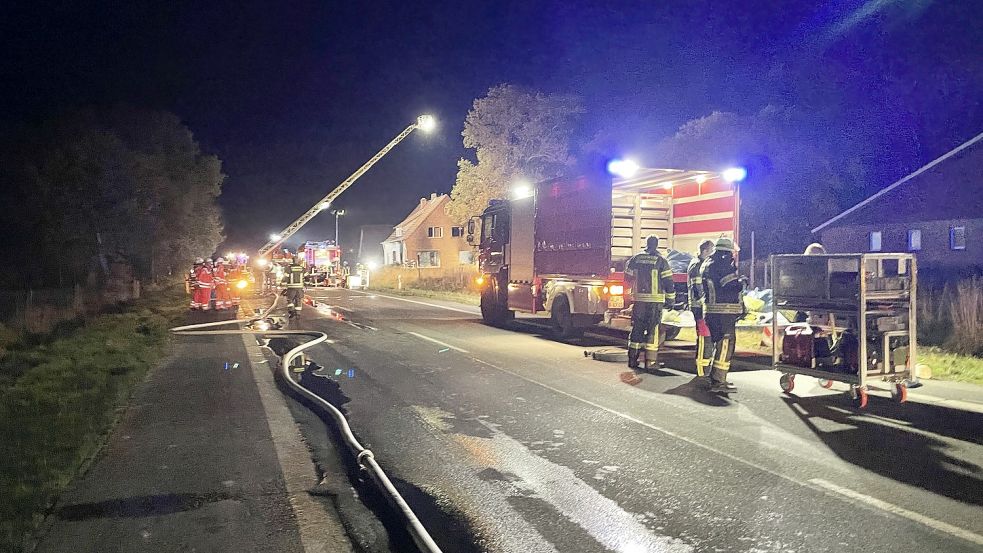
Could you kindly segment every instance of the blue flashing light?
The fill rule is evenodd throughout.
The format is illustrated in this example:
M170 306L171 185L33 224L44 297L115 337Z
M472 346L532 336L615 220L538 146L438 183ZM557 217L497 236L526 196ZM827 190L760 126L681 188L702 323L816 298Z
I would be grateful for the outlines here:
M613 159L608 162L607 167L608 172L613 175L625 178L629 178L635 175L639 168L637 163L629 159Z
M732 183L744 181L747 176L747 169L743 167L736 167L728 168L722 171L721 175L725 181Z

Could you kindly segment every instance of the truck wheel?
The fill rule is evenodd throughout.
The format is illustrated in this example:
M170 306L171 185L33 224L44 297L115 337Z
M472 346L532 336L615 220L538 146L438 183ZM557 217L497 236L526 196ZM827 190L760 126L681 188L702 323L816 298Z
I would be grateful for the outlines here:
M514 318L514 312L500 305L496 300L496 294L493 287L488 287L482 293L480 299L480 307L483 321L488 324L494 326L502 326Z
M573 315L566 296L560 294L553 302L551 310L551 324L554 337L558 339L568 339L582 336L584 332L584 328L575 326Z

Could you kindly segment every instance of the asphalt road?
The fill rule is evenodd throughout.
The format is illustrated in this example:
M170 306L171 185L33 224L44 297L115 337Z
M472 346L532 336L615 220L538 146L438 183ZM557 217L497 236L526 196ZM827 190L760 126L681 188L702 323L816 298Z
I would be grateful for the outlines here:
M507 330L482 325L475 308L415 298L397 298L345 290L318 290L312 294L331 309L304 310L302 326L325 331L333 342L317 347L310 356L325 367L321 391L345 409L356 432L397 481L445 551L571 552L724 551L983 551L983 415L917 401L918 389L908 404L898 406L885 397L874 397L862 415L840 389L827 392L810 379L800 378L793 397L780 393L777 373L740 362L731 377L741 390L728 398L709 394L693 378L689 350L665 351L662 358L671 369L649 376L637 387L626 386L617 378L623 366L586 359L582 353L603 341L558 343L520 320Z

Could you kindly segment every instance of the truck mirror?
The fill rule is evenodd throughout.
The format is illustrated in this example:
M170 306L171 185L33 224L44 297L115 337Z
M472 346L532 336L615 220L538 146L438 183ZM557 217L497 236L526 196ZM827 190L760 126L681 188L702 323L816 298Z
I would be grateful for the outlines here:
M475 220L476 219L472 218L468 220L467 229L467 234L471 236L475 235ZM473 238L468 241L470 242L473 241Z

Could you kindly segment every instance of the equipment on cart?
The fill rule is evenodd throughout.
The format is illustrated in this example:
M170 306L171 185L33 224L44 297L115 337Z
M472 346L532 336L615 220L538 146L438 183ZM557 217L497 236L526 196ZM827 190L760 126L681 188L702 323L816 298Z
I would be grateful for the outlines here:
M889 382L893 398L901 403L907 400L907 388L917 386L916 367L916 311L917 265L912 254L832 254L828 255L771 255L771 269L774 276L772 335L782 339L773 341L773 367L782 373L780 385L787 394L792 392L797 374L819 378L821 387L830 388L835 381L850 384L851 394L861 408L866 407L868 386L875 381ZM780 330L778 320L779 310L801 312L809 322L795 323ZM828 324L816 323L827 319Z

